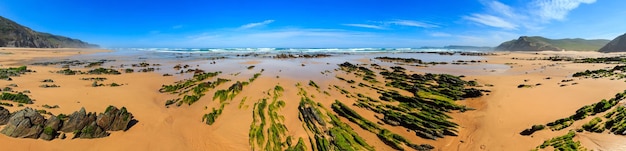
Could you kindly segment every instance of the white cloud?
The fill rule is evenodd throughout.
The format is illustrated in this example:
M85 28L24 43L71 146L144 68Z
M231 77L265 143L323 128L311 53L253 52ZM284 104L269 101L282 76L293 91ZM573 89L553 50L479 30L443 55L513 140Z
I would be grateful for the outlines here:
M398 25L405 26L419 27L424 28L434 28L439 27L439 26L422 22L410 20L397 20L393 21L390 21L385 23Z
M257 27L262 26L264 26L274 22L274 20L264 20L266 21L252 23L246 24L239 27L239 29L248 29Z
M387 28L380 26L376 25L362 24L343 24L341 25L347 26L358 27L365 28L376 29L383 30L387 29Z
M509 6L498 1L493 1L491 2L486 4L489 8L497 13L507 17L512 17L516 16L513 11L513 9Z
M471 21L480 24L503 29L510 30L516 30L522 28L527 30L536 31L542 29L542 25L546 24L553 20L564 20L569 12L575 9L581 4L590 4L595 2L597 0L534 0L516 7L512 7L496 0L491 1L482 1L485 8L484 13L474 13L469 15L463 16L463 19Z
M570 11L578 7L582 3L586 4L590 4L595 3L596 0L535 0L535 1L531 3L532 8L536 8L536 10L538 10L533 13L538 16L543 20L545 21L554 20L561 20L565 19L565 18Z
M473 14L470 16L464 16L463 18L468 20L476 22L484 25L501 28L511 30L517 29L517 25L514 24L503 19L502 18L491 15L483 14Z

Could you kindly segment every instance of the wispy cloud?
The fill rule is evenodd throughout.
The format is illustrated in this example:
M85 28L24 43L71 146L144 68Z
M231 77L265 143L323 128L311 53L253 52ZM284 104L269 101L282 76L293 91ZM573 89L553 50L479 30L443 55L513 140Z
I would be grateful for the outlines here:
M376 23L374 24L343 24L341 25L348 26L357 27L375 29L384 30L388 30L393 29L393 26L407 26L411 27L428 28L436 28L440 26L436 25L419 21L409 20L394 20L392 21L379 21L373 22L375 21L369 21L372 22Z
M439 26L427 23L417 21L409 20L397 20L393 21L390 21L385 23L391 24L405 26L419 27L424 28L434 28L439 27Z
M496 0L491 1L482 1L485 8L484 13L474 13L461 17L464 19L478 24L509 30L517 30L523 28L530 30L535 30L542 29L541 25L548 23L553 20L564 20L569 12L577 8L581 4L592 4L597 0L533 0L520 6L512 7Z
M513 9L509 6L498 1L494 1L484 4L487 5L488 8L498 14L500 14L507 17L514 17L516 16Z
M581 3L587 4L591 4L596 2L596 0L535 0L535 1L531 3L531 4L533 8L537 8L535 14L545 21L553 20L563 20L570 11L578 7Z
M503 19L499 17L494 16L485 14L473 14L470 16L464 16L463 18L468 20L476 22L484 25L501 28L511 30L517 29L517 25L514 24Z
M246 24L239 27L239 29L248 29L257 27L262 26L264 26L274 22L274 20L264 20L266 21L252 23Z
M452 35L452 34L441 32L433 32L435 33L431 33L430 36L435 37L451 37Z
M384 30L388 29L386 27L378 26L378 25L362 24L343 24L341 25L348 26L357 27L366 28L375 29Z

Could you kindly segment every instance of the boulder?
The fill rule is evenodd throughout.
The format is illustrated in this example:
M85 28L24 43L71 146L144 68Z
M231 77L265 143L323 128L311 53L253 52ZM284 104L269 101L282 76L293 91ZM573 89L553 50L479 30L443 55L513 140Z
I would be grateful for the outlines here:
M7 124L10 118L11 114L7 109L0 106L0 125L4 125Z
M55 138L58 134L57 132L61 126L61 120L57 117L53 115L48 119L47 119L45 123L43 132L40 136L39 138L42 139L47 140L51 140Z
M45 121L44 117L34 110L30 108L26 108L13 114L9 120L7 125L0 132L6 135L11 137L24 138L39 138L39 136L43 130L43 126Z
M68 118L63 124L62 128L60 130L64 132L73 132L77 130L81 130L88 124L96 120L96 117L94 113L91 113L87 114L84 108L80 108L82 109L78 111L71 114Z
M100 127L98 126L96 121L94 121L87 125L81 130L76 133L75 134L74 138L85 138L89 139L94 138L100 138L104 137L109 136L109 133L104 130Z
M127 111L125 107L120 108L122 109L117 109L117 108L113 106L109 106L105 111L104 113L100 113L96 121L98 126L99 126L105 130L114 131L125 130L123 131L127 130L129 124L133 119L133 115Z
M100 113L97 117L96 121L97 125L106 130L110 130L109 129L113 123L113 122L116 118L117 115L119 111L116 107L110 106L108 106L104 113Z

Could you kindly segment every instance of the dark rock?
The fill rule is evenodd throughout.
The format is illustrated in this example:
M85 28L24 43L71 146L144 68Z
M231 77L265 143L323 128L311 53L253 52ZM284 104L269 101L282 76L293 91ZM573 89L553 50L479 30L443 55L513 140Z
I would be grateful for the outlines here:
M57 130L56 130L51 127L47 126L45 127L44 127L43 131L39 137L40 139L47 140L51 140L57 137L57 133L58 135Z
M49 119L46 120L45 125L46 127L50 127L55 130L58 130L60 128L61 124L61 120L56 116L52 115Z
M420 136L418 137L429 139L436 140L437 137L432 134L431 134L427 132L419 131L415 131L417 136Z
M47 119L45 123L43 132L39 138L42 139L47 140L51 140L55 138L58 134L57 132L61 126L61 120L56 116L52 115L49 119Z
M87 139L96 138L100 138L104 137L109 136L109 133L104 130L101 127L100 128L94 120L91 124L87 125L82 129L76 133L75 134L74 138L89 138Z
M30 108L26 108L13 114L9 120L7 125L0 132L6 135L11 137L26 138L39 138L39 134L43 131L43 127L45 120L46 119L36 111Z
M83 129L83 127L92 122L96 120L96 118L95 113L91 113L87 114L84 108L81 108L81 110L73 113L69 116L67 121L64 122L62 127L59 131L68 132L74 132L74 131Z
M9 120L11 115L9 111L3 107L0 106L0 125L4 125L7 124Z
M123 107L120 109L115 108L117 107L109 106L104 113L100 113L96 121L98 126L99 126L105 130L116 131L120 130L124 130L125 131L127 129L130 122L133 118L133 115L127 111L125 107Z
M401 122L397 121L387 118L389 116L385 116L382 120L383 120L383 122L389 125L395 126L399 126L401 124L399 123Z

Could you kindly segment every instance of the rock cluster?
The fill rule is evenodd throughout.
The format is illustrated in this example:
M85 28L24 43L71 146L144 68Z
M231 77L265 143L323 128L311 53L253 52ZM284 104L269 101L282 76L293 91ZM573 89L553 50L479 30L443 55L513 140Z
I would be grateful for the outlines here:
M67 133L74 133L74 138L98 138L105 137L109 135L108 131L112 131L127 130L131 121L133 120L133 115L127 111L125 107L119 109L113 106L109 106L104 113L97 114L92 112L87 113L84 108L82 108L68 116L63 115L55 116L53 115L47 119L40 114L35 110L31 108L26 108L10 114L7 109L0 107L0 125L7 125L0 132L1 133L11 137L20 138L28 138L50 140L54 139L60 134L59 131Z

